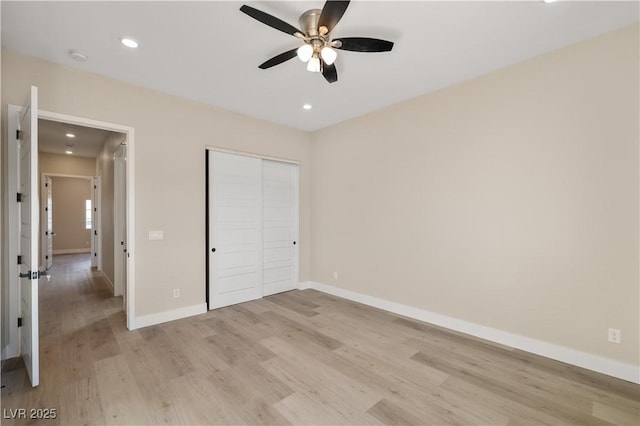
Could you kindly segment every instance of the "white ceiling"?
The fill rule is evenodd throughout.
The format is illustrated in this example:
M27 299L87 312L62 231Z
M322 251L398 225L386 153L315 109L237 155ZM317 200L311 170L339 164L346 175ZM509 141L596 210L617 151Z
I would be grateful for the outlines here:
M111 132L103 130L53 121L41 119L38 122L38 133L39 151L44 152L65 155L65 150L72 150L73 156L97 158L106 138ZM67 138L66 133L74 134L76 138Z
M396 43L393 52L370 54L340 51L336 64L340 81L330 85L320 75L307 72L304 64L295 58L268 70L258 70L258 65L271 57L300 45L299 40L257 22L238 10L243 2L20 2L2 1L2 44L13 50L104 75L119 80L201 102L302 130L311 131L450 85L639 21L639 2L581 2L560 0L549 5L541 1L519 2L501 2L353 1L332 36L362 36L388 39ZM307 9L323 7L324 1L246 1L248 5L274 15L297 27L298 16ZM140 49L126 49L118 41L125 34L140 40ZM85 64L74 61L67 55L68 49L78 49L90 58ZM305 112L300 106L311 102L313 109Z

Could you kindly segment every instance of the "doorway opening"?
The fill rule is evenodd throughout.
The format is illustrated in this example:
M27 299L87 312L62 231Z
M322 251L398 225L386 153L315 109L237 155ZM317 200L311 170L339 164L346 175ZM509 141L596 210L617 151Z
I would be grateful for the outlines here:
M110 168L106 172L99 167L99 159L94 160L94 165L89 173L74 173L67 169L48 171L53 184L56 178L91 178L94 186L91 196L84 200L81 221L86 231L88 226L101 237L106 235L101 228L104 223L111 223L112 230L109 238L89 239L90 254L96 268L105 269L105 253L111 252L114 265L113 279L115 280L116 263L126 263L118 267L122 273L120 292L122 296L127 329L135 329L133 294L134 276L132 249L134 194L133 153L134 131L132 127L39 110L37 106L37 88L31 87L30 103L22 107L9 104L7 125L8 135L5 151L7 158L7 194L14 194L13 198L8 196L5 203L7 239L5 243L6 259L18 259L17 266L12 262L8 262L9 267L3 275L8 284L6 293L8 309L3 314L3 321L8 327L8 340L2 348L2 358L7 359L22 355L26 363L35 369L29 374L35 387L38 382L38 294L37 289L43 269L48 268L46 254L42 255L44 248L37 248L41 243L40 231L49 226L48 220L41 220L49 205L43 205L40 182L44 185L46 177L39 163L38 129L40 122L48 121L65 126L76 126L104 130L120 138L113 151L101 150L104 158L110 158ZM33 226L26 228L30 235L31 270L25 279L19 257L24 248L21 242L20 214L30 209ZM25 325L19 330L17 318L24 317L25 311L21 304L25 287L33 288L35 297L28 305L34 310L26 313L32 321L26 323L35 340L25 352L24 345ZM23 168L19 167L21 158L30 155L31 159L25 164L31 164L30 181L35 183L27 199L28 205L23 203L20 196ZM100 191L100 187L106 173L110 173L111 194ZM35 125L23 126L23 117L30 114ZM118 192L120 213L115 215L115 192ZM102 207L100 202L110 196L110 210ZM25 141L30 139L32 149L23 151L22 146L29 146ZM55 210L55 193L53 195L51 210ZM78 261L85 269L90 262ZM76 249L86 251L87 239L84 246ZM117 257L116 246L118 251L127 255ZM56 238L56 230L52 229L52 239ZM115 177L116 169L120 170L121 176ZM51 247L52 255L56 244L52 241ZM80 145L74 145L68 150L72 151ZM85 255L76 253L67 256ZM36 206L25 210L25 206ZM123 231L114 232L117 227ZM116 191L116 181L120 186ZM113 293L117 291L114 284Z
M124 261L122 254L126 247L126 236L118 234L116 244L116 218L120 219L126 216L126 203L115 202L114 196L122 192L121 188L115 189L118 185L127 185L124 170L118 170L120 175L115 177L116 165L127 154L122 154L126 141L126 134L92 127L39 118L38 122L39 170L41 178L41 224L40 228L42 263L49 272L54 256L85 253L90 255L90 266L100 272L111 288L113 296L122 296L123 284L119 281L119 289L114 285L116 264ZM84 263L84 256L76 256L79 263Z

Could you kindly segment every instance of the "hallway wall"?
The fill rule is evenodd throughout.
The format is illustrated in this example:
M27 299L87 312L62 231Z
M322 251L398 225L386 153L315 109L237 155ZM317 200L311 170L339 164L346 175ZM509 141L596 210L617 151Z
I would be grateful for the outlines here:
M102 237L101 241L102 263L102 270L112 284L114 283L114 161L113 156L117 148L124 142L126 137L124 134L112 133L105 141L102 149L97 158L96 165L96 173L101 179L101 225Z
M79 178L53 177L52 182L53 206L53 229L55 233L53 240L53 254L89 252L91 248L91 229L85 229L85 201L91 199L91 180Z

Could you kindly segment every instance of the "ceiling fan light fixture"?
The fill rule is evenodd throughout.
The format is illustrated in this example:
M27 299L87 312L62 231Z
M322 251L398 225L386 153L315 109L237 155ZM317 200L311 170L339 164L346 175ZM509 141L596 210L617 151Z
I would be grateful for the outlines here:
M312 58L314 50L312 46L308 44L304 44L304 45L297 49L297 55L300 60L304 62L307 62Z
M337 52L333 49L327 46L322 48L320 54L322 58L327 65L332 65L335 61L337 57Z
M316 56L314 56L308 61L307 66L307 70L311 72L315 72L317 73L321 71L320 59Z

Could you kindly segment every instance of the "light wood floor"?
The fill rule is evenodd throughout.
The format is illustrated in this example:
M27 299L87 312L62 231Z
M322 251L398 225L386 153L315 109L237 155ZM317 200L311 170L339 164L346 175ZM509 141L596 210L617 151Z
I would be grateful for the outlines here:
M56 256L54 280L41 283L41 386L31 389L21 362L8 361L2 370L2 415L7 418L7 409L57 408L59 418L37 424L338 424L361 425L391 424L458 425L573 424L579 425L640 424L640 390L637 385L478 340L311 290L288 292L194 317L134 331L126 331L121 298L112 298L105 282L89 269L87 256ZM2 425L33 423L2 418Z

